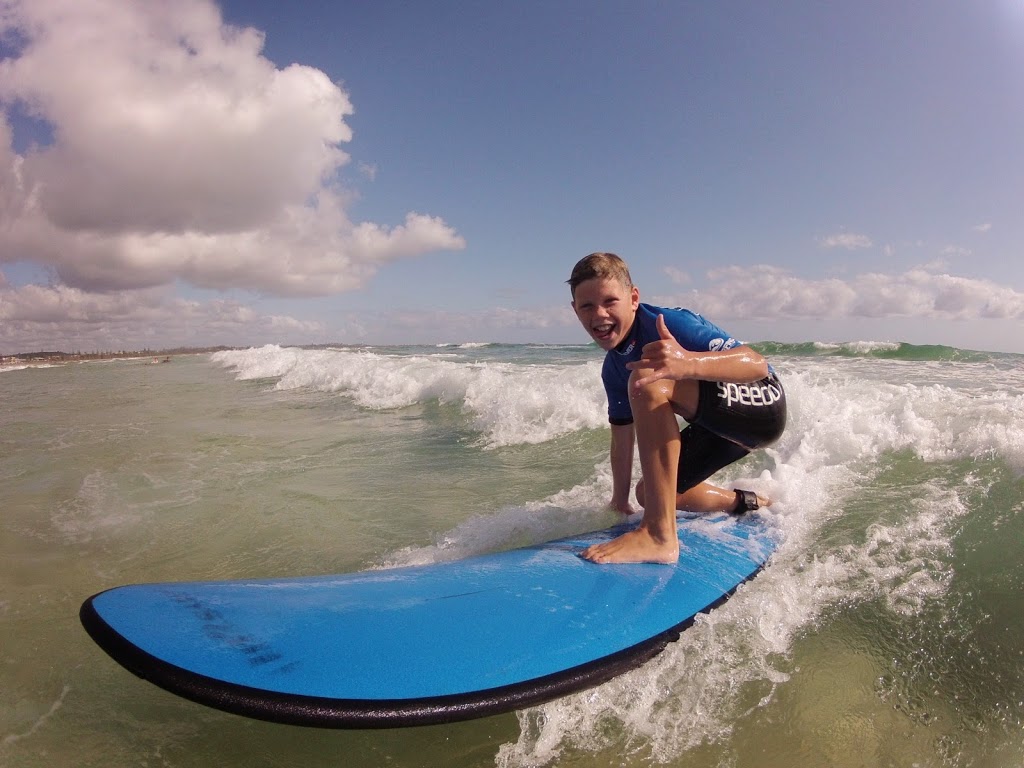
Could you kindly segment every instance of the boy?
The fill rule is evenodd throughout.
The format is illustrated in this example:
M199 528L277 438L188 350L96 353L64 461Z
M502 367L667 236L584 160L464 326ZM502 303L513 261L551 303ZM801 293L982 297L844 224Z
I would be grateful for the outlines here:
M613 253L594 253L576 263L569 281L573 309L585 329L606 353L602 377L608 398L611 433L610 457L613 479L612 507L625 514L633 513L629 500L635 434L643 474L635 493L645 513L638 527L611 541L587 548L581 556L597 563L640 562L675 563L679 557L675 509L704 513L721 511L744 512L771 503L749 491L727 491L704 481L718 470L779 438L786 419L785 394L774 372L760 354L725 334L720 328L687 310L657 308L641 303L625 262ZM674 415L678 414L689 424L680 432Z

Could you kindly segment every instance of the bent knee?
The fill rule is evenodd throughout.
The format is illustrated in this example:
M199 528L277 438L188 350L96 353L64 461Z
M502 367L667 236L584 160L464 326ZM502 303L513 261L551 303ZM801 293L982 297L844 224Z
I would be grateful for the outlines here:
M673 410L682 415L695 413L698 406L700 394L699 386L700 382L696 380L679 380L661 379L647 384L639 388L635 386L636 380L650 371L638 370L632 373L629 380L628 388L629 398L632 404L638 405L649 404L655 405L667 402L672 404Z
M660 380L648 383L640 387L636 385L637 380L651 371L645 370L638 370L631 373L628 383L628 396L630 401L635 404L648 402L667 401L672 388L673 381Z

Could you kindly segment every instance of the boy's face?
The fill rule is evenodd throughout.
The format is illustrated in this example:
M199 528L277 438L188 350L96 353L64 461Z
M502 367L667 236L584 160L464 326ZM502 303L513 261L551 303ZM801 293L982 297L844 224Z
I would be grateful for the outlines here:
M576 287L572 306L582 325L601 348L605 350L611 350L621 343L632 326L639 302L639 291L635 286L628 288L616 278L594 278L581 283Z

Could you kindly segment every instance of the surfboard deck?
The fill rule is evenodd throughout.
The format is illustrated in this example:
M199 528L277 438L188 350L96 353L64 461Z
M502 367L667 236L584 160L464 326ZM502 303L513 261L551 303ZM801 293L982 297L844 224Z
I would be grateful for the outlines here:
M179 696L229 712L270 721L317 727L372 728L434 724L482 717L531 706L607 681L656 655L694 621L695 615L715 608L764 566L775 545L769 524L757 515L679 518L680 559L676 565L594 565L577 554L595 542L607 540L630 528L629 524L518 549L430 565L301 578L143 584L116 587L86 599L79 614L84 628L102 649L131 672Z

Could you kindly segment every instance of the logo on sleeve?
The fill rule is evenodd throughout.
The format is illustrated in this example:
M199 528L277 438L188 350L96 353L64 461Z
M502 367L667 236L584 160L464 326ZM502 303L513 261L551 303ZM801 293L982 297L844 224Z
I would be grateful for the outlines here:
M724 351L739 345L739 342L733 338L726 339L716 338L710 341L708 347L710 351Z

